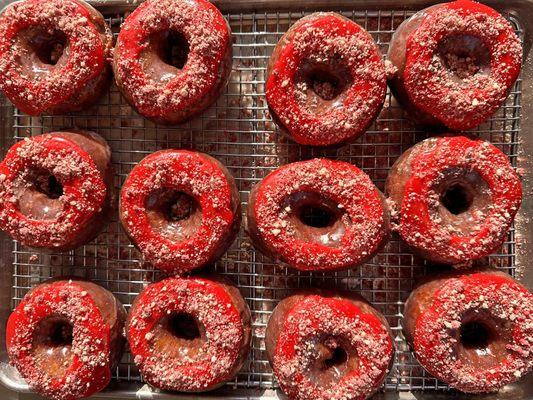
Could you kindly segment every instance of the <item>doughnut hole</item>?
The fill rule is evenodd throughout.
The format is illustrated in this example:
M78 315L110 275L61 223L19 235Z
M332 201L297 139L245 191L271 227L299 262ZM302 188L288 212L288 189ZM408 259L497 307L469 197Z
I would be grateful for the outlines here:
M153 33L147 38L148 44L142 54L141 59L146 70L147 76L156 81L166 81L170 80L180 72L185 66L189 57L190 47L189 43L185 36L180 32L169 30Z
M183 359L188 357L192 359L202 356L206 339L204 327L193 315L179 312L180 313L173 313L163 318L157 323L152 332L153 338L153 348L156 353L161 354L168 354L170 357Z
M171 240L176 241L183 241L188 239L194 235L200 226L202 221L202 214L201 207L195 198L184 192L167 188L163 188L154 191L146 198L145 205L151 226L157 231Z
M21 213L35 220L48 220L55 219L61 212L63 208L61 197L64 193L64 189L63 185L59 179L47 170L38 168L29 171L23 182L19 186L24 189L18 190L18 205Z
M451 214L456 215L460 214L469 210L472 205L473 201L473 194L471 188L459 182L450 185L445 189L441 196L441 203Z
M304 103L311 112L320 114L325 112L334 106L340 105L345 96L345 92L351 82L351 75L349 70L341 60L332 59L326 63L318 63L309 60L302 62L295 76L295 82L299 100Z
M301 205L299 212L298 217L301 222L307 226L315 228L324 228L332 226L336 221L339 217L329 207L325 207L321 204L315 205L311 204Z
M493 318L487 313L475 313L464 318L456 334L457 344L457 355L461 361L480 369L489 369L501 363L508 355L508 351L505 344L512 340L510 330L505 321L501 321Z
M451 169L442 173L443 177L438 184L434 187L436 199L430 206L436 223L447 228L449 231L459 235L469 236L475 234L490 211L492 203L490 190L488 185L485 181L476 171L457 169Z
M45 195L51 199L57 199L63 195L63 187L60 181L53 175L45 171L42 171L35 176L34 181L34 186L37 191Z
M55 31L51 34L43 32L33 37L30 43L36 55L43 64L56 65L63 55L68 41L63 32L59 31Z
M55 315L42 319L34 331L33 348L36 364L48 374L53 377L59 377L63 376L70 366L73 359L72 345L73 341L73 325L64 317Z
M454 81L461 83L466 82L479 74L490 74L490 52L481 40L475 36L467 35L453 35L445 38L440 42L437 48L436 55L445 69L446 69Z
M471 321L462 325L460 333L461 342L465 348L480 349L478 350L485 351L489 344L494 338L495 335L492 329L485 322L481 321Z
M358 368L358 358L354 349L343 341L342 338L332 337L328 337L314 344L311 357L312 359L308 374L311 380L315 382L320 386L324 387L328 387L335 384L345 376Z
M310 242L319 243L331 247L337 247L342 245L341 241L344 234L349 223L349 219L343 208L340 208L338 203L322 195L312 192L300 192L292 195L283 202L282 210L288 210L288 221L294 229L294 234L296 238L305 242Z
M49 31L41 27L33 27L20 32L17 39L22 48L26 50L19 54L19 64L22 70L23 74L29 78L36 79L46 75L55 68L66 64L69 52L68 49L69 44L67 36L60 30Z
M189 44L185 37L182 33L174 31L165 31L157 34L158 48L157 48L160 59L165 63L181 70L186 64L189 52Z

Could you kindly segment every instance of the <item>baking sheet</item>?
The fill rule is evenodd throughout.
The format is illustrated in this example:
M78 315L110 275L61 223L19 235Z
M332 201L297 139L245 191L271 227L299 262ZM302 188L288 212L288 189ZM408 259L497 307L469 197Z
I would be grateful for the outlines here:
M75 126L96 131L107 139L113 150L113 160L116 171L115 185L119 188L128 172L143 157L162 148L190 148L209 153L226 165L235 177L245 207L251 187L279 165L319 156L349 161L362 168L381 189L390 167L399 155L413 144L431 135L415 128L389 94L379 118L356 143L337 149L309 149L280 139L269 116L264 96L264 82L268 58L278 40L290 25L305 14L296 12L263 12L226 15L234 35L233 72L227 90L214 106L196 120L174 128L157 126L136 114L122 98L114 85L95 107L78 114L30 118L7 106L3 106L3 149L24 137ZM249 360L236 379L227 385L231 398L245 392L239 389L277 389L276 383L266 359L263 338L269 314L280 299L300 287L331 287L359 292L385 314L394 332L397 351L393 367L384 388L388 392L447 389L446 385L427 375L411 354L401 332L403 303L417 278L424 276L427 271L424 261L413 256L396 236L371 262L351 271L332 274L297 273L272 263L254 250L242 230L233 247L216 266L216 270L237 284L252 310L254 336ZM159 273L142 264L139 254L126 237L115 217L106 230L91 244L65 254L49 254L28 249L15 242L4 243L11 251L8 256L11 308L15 307L30 287L52 276L72 274L90 279L110 289L128 307L145 284L161 277ZM522 82L519 78L504 105L492 119L476 129L475 134L492 142L506 153L515 167L522 168L523 151L521 129ZM370 31L384 55L393 31L412 11L394 10L342 12ZM512 228L500 252L488 258L487 262L514 275L523 276L525 265L517 262L517 241L524 240L524 235ZM133 396L141 383L139 374L127 352L115 373L122 395ZM23 383L4 371L3 380L19 390L27 390ZM520 37L525 38L523 26L517 16L507 15ZM123 15L112 13L106 18L116 33Z

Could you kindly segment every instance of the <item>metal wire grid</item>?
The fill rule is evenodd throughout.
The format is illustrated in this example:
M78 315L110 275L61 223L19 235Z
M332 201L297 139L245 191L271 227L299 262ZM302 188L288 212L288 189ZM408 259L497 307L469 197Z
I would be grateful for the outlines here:
M73 126L93 130L106 138L113 150L113 160L116 171L115 185L119 188L132 167L145 156L161 148L191 148L213 155L226 165L236 178L242 202L245 208L251 187L279 165L319 156L335 158L351 162L365 170L381 190L389 169L400 154L415 143L431 135L418 130L407 120L389 92L382 113L366 134L355 143L338 149L311 149L290 143L279 137L269 115L264 96L264 85L267 62L275 44L292 23L306 14L300 13L227 14L234 36L233 72L228 88L215 105L196 120L175 128L157 126L136 114L122 98L114 85L98 104L85 112L71 115L30 118L14 110L13 140ZM276 383L265 355L264 334L269 314L280 299L299 287L331 287L359 292L385 314L395 335L396 353L393 367L385 385L385 390L447 389L446 385L427 375L414 358L403 337L400 324L404 302L417 279L427 273L424 261L414 257L395 235L388 245L369 263L350 271L332 274L297 273L272 263L254 250L242 230L235 244L216 266L216 270L236 283L249 304L253 317L253 342L248 362L230 386L254 388L274 388ZM160 276L158 272L143 264L139 254L124 234L115 216L105 231L92 243L65 254L48 254L30 249L13 242L13 270L12 307L16 306L30 288L52 276L75 275L90 279L108 288L129 308L134 298L147 284ZM521 80L518 80L505 103L495 116L476 130L477 135L492 142L505 152L515 167L519 148ZM371 33L385 55L392 34L401 22L412 14L404 11L354 12L342 13L360 24ZM515 237L513 228L500 252L486 259L491 265L514 273ZM114 374L117 379L131 381L142 380L127 351ZM123 20L123 16L108 16L107 21L116 33ZM508 16L522 39L523 33L518 21Z

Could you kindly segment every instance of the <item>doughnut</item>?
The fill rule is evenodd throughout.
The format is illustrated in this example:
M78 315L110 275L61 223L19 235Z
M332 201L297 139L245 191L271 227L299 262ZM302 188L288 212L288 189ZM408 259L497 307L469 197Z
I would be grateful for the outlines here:
M234 241L240 227L241 213L239 194L234 180L229 171L219 162L206 154L184 150L162 150L149 155L133 168L123 185L120 197L120 219L124 228L145 259L155 267L169 274L182 274L211 263L219 259Z
M247 214L247 231L254 245L264 254L293 268L306 271L328 271L352 268L370 259L387 242L389 229L389 212L383 196L366 174L353 165L345 162L326 159L312 159L283 166L271 173L252 189L248 203Z
M389 326L383 315L362 298L353 294L339 295L322 292L296 294L286 298L277 305L268 322L265 339L267 355L281 388L291 400L328 400L332 399L359 400L368 398L381 386L392 363L394 350L393 339Z
M488 119L505 100L520 72L522 56L521 44L510 23L500 14L488 6L468 0L460 0L435 5L420 11L402 23L393 35L389 48L388 59L396 70L389 83L395 98L402 104L417 123L427 125L442 125L457 131L472 129Z
M111 56L112 42L112 34L102 15L87 3L80 0L25 0L12 3L0 16L0 89L11 102L23 112L30 115L51 114L61 114L85 109L97 101L100 96L109 86L111 71L108 60Z
M503 272L487 270L467 271L458 271L430 279L415 289L406 302L403 323L403 331L418 360L426 370L440 380L461 391L471 393L495 392L505 385L518 380L533 368L533 296L527 289Z
M109 219L114 200L113 171L111 164L111 151L105 140L93 132L85 131L73 131L69 132L54 132L25 139L17 143L9 149L5 158L0 164L0 228L24 245L37 248L45 248L61 251L71 250L93 239Z
M402 239L419 255L436 263L465 265L469 261L487 256L498 249L502 244L521 204L522 190L520 181L506 155L494 146L487 142L462 136L444 136L423 140L401 155L391 169L386 182L386 192L399 215L397 229Z
M380 53L370 34L354 22L336 13L314 13L299 20L284 34L276 46L269 61L267 72L266 97L271 114L274 120L288 138L301 144L315 146L326 146L339 145L354 140L363 133L377 116L384 103L386 91L386 81L385 66Z
M218 277L205 278L199 277L183 278L171 277L149 285L135 300L130 312L127 325L127 334L134 360L146 382L157 388L174 391L195 392L213 390L233 378L243 365L249 351L251 336L251 316L247 305L237 288Z
M226 85L231 71L232 59L232 40L229 26L218 9L207 0L148 0L143 3L126 19L119 34L114 54L113 66L117 85L125 98L141 115L158 123L172 125L180 123L202 112L216 100Z
M9 317L6 329L6 346L10 361L27 382L31 389L48 398L60 400L73 400L87 397L104 389L110 381L112 369L117 365L121 357L124 343L123 331L127 314L122 305L109 291L93 283L75 278L60 278L47 281L33 288L25 297Z

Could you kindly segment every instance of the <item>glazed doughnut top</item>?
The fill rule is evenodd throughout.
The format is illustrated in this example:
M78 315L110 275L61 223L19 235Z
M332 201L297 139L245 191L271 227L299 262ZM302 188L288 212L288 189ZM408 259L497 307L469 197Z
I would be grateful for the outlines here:
M313 159L283 166L267 176L258 188L253 215L264 241L272 246L277 254L291 265L303 270L334 269L346 268L363 261L375 252L387 235L387 230L383 227L388 225L388 211L384 206L381 195L368 176L353 165L343 162L324 159ZM333 203L341 215L340 219L344 228L331 234L323 235L316 241L302 238L292 216L294 212L287 200L304 192L315 193Z
M48 285L35 287L24 299L10 317L6 329L10 357L16 366L40 393L57 400L73 400L88 396L101 389L108 383L111 377L110 368L110 341L102 339L110 336L110 327L103 319L97 305L85 289L74 281L59 281ZM52 376L39 367L34 354L34 337L40 323L51 316L59 316L65 318L73 326L72 339L71 360L64 375Z
M161 0L159 1L148 1L139 6L128 18L121 30L115 53L115 69L127 93L131 95L131 101L143 115L154 117L162 116L170 110L191 108L215 88L220 79L221 69L226 53L226 48L231 39L230 32L226 22L218 10L207 1L189 1ZM189 51L185 65L180 69L171 67L164 71L149 71L145 65L146 53L151 51L148 38L152 35L167 31L177 32L183 35L188 44Z
M169 278L150 285L140 294L130 315L129 326L129 342L135 357L135 362L149 381L158 387L174 390L178 388L200 391L210 386L222 383L226 380L239 356L239 351L245 340L243 319L228 292L218 283L202 278ZM176 313L193 316L197 322L203 339L198 351L190 354L186 346L177 348L174 354L159 351L155 343L157 338L155 332L161 320Z
M386 90L386 79L384 63L372 38L366 31L354 22L332 13L316 13L297 22L290 31L291 36L278 44L279 52L277 61L271 66L266 88L266 94L269 105L283 124L300 144L331 145L345 141L357 132L361 133L371 121L374 115L383 102ZM340 69L342 78L347 80L343 92L321 109L310 103L310 98L307 93L311 89L308 83L298 78L304 68L316 68L328 70Z
M168 273L184 272L205 264L227 236L227 232L231 229L237 217L232 202L232 185L222 169L214 162L196 152L183 150L163 150L146 157L134 169L125 182L121 195L121 217L131 236L142 251L145 258L158 268L162 268ZM151 223L147 207L147 199L151 193L167 188L176 188L197 201L201 210L201 218L190 235L178 240L167 232L161 232Z
M506 277L499 276L495 274L476 273L462 277L449 279L434 294L432 303L416 321L414 348L419 358L432 374L437 375L455 387L472 392L488 392L496 390L504 384L514 381L529 372L533 366L533 295L520 285ZM476 368L457 354L457 332L466 317L488 318L499 325L498 334L504 336L504 331L509 331L510 339L505 348L506 354L503 360L485 368Z
M28 0L15 3L7 8L0 17L0 87L16 106L30 114L35 115L65 101L73 96L88 82L99 75L106 66L106 59L109 55L106 44L102 42L99 30L91 20L91 14L87 7L77 0L64 1L60 0ZM61 34L65 36L67 42L63 54L54 68L44 68L36 54L28 54L29 41L43 32L54 35Z
M517 78L521 68L522 50L520 40L507 20L492 8L475 2L461 0L446 4L429 12L415 32L411 33L407 42L405 69L403 77L410 99L420 108L441 120L446 121L448 126L457 130L465 130L476 126L494 112L507 96L508 90ZM468 36L480 41L479 46L484 46L490 55L487 67L479 70L474 65L462 65L453 58L454 54L444 54L445 60L439 57L439 46L446 40L456 36ZM445 63L456 66L456 73L451 73Z
M22 140L11 147L0 167L0 225L15 238L28 245L39 243L39 247L59 247L69 238L76 235L88 219L101 210L105 200L107 191L104 180L92 159L78 146L71 141L61 137L46 134ZM35 191L34 173L44 171L51 174L62 184L63 193L54 203L54 209L48 219L36 219L29 213L24 214L21 205L26 191Z
M519 178L509 162L507 156L490 143L480 140L474 140L461 136L429 138L424 143L424 151L412 152L409 156L410 175L405 184L405 188L401 199L397 200L401 210L399 233L406 242L414 248L423 248L428 251L445 256L456 264L484 256L495 250L495 245L501 244L521 203L522 190ZM466 179L464 175L473 174L479 191L476 196L490 199L486 204L473 206L472 210L464 213L465 217L459 225L454 224L458 217L451 218L451 214L441 206L440 193L440 183L457 179Z
M393 351L393 344L387 328L375 315L362 311L348 300L322 297L313 295L308 297L296 305L286 316L274 355L274 366L279 380L284 383L287 393L292 394L291 399L306 400L310 399L319 400L364 399L383 378L387 372ZM358 365L356 369L345 375L328 387L322 387L306 372L311 369L316 357L315 343L325 339L334 340L342 337L344 344L357 354Z

